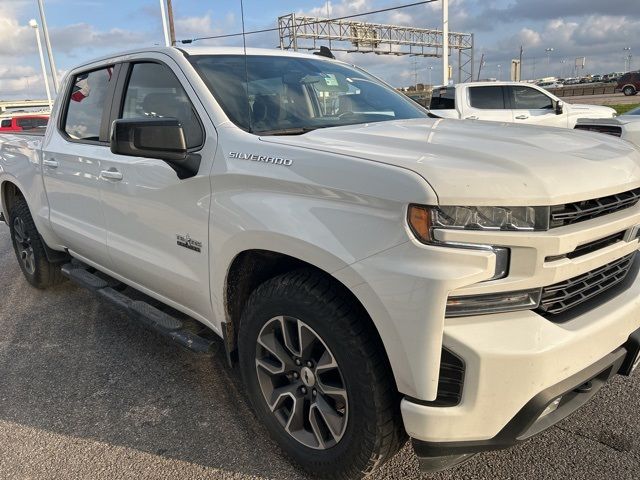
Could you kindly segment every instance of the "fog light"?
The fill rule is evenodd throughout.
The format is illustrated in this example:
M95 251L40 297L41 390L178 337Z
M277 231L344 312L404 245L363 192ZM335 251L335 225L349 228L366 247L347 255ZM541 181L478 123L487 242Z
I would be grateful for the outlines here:
M557 410L559 406L562 399L562 397L558 397L553 401L549 404L539 417L540 418L542 418L552 413Z
M493 293L489 294L465 296L453 296L448 298L446 309L446 317L455 317L476 315L534 309L539 305L541 294L541 289L532 289L517 291Z

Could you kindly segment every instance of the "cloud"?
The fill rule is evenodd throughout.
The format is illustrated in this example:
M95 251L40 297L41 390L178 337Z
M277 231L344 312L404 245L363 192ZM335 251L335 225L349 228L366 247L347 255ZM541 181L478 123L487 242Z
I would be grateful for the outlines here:
M640 17L640 3L636 0L537 0L517 0L504 9L491 9L487 12L493 12L503 20L520 20L524 19L543 20L562 17L567 18L580 17L586 14L593 15Z

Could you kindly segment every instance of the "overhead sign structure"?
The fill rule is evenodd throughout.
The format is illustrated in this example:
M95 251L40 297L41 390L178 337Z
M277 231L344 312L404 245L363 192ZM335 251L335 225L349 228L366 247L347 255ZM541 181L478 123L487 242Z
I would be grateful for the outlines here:
M404 55L441 58L445 50L448 58L453 52L458 51L458 82L469 81L473 78L473 54L474 38L473 34L452 32L448 34L448 49L442 30L346 20L325 19L299 15L292 13L278 18L279 41L281 49L303 50L319 50L321 45L328 46L333 51L372 53L383 55Z

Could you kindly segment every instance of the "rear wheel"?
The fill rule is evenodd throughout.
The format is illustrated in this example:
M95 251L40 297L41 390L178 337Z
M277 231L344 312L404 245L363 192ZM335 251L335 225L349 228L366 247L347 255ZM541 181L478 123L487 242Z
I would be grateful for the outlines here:
M44 288L55 285L65 280L60 271L60 265L49 262L46 255L44 243L37 230L27 204L23 197L19 197L11 209L9 222L11 237L17 259L21 269L28 282L35 287Z
M306 470L314 475L332 478L360 478L395 454L406 438L400 418L399 401L389 366L376 333L349 296L330 278L314 271L301 270L282 275L264 283L251 296L242 316L238 342L242 374L255 412L284 451Z
M637 92L635 88L633 86L629 85L630 86L626 86L623 88L623 92L625 96L631 96L636 94Z

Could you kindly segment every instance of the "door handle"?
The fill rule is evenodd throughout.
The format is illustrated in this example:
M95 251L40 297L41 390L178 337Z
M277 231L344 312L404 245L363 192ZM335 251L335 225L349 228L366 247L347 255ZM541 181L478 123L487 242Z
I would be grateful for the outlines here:
M524 120L529 118L529 116L527 115L521 115L514 117L519 120Z
M110 170L105 170L101 171L100 176L103 179L108 180L119 181L123 179L123 177L122 173L114 169L108 169Z
M478 119L478 117L474 115L470 116L464 118L466 119L469 119L474 120Z
M46 166L52 168L56 168L59 166L59 162L55 160L51 159L50 160L44 159L42 162L44 166Z

